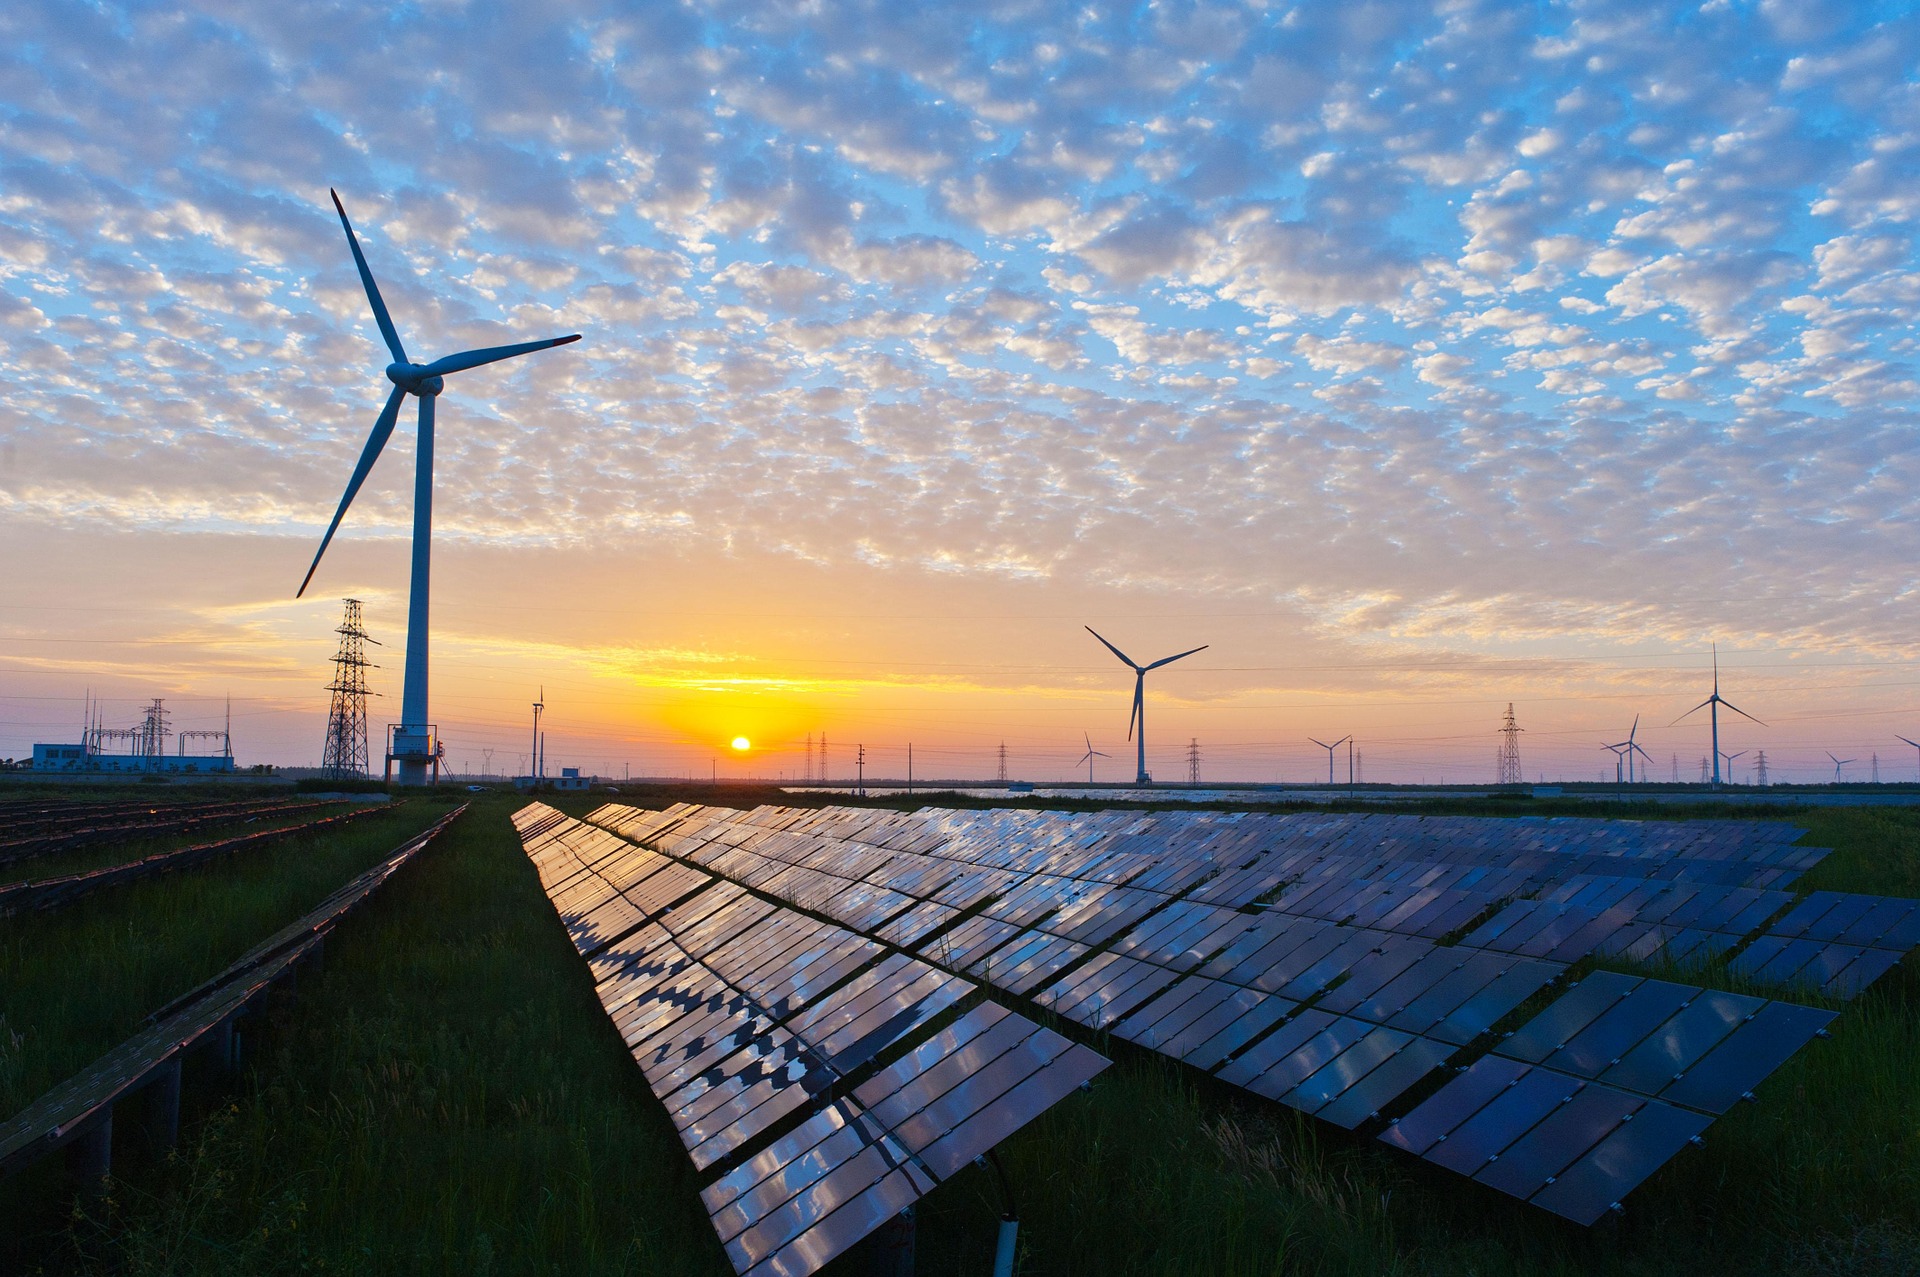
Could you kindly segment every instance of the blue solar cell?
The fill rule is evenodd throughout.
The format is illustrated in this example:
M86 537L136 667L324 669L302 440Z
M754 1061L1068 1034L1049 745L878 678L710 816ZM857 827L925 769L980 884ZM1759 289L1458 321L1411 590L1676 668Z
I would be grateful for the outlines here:
M1725 1112L1836 1018L1834 1012L1770 1001L1697 1062L1686 1074L1659 1093L1663 1100L1716 1114Z
M1204 1040L1185 1048L1181 1058L1198 1068L1211 1070L1258 1035L1293 1012L1298 1005L1285 999L1248 990L1244 996L1256 1000L1255 1004ZM1189 1041L1196 1040L1202 1026L1196 1025L1184 1038ZM1232 1005L1238 1007L1246 1004L1237 999Z
M1220 1070L1217 1076L1235 1085L1244 1086L1278 1060L1291 1053L1335 1021L1335 1017L1309 1008L1250 1047Z
M1703 1115L1651 1101L1528 1199L1533 1203L1582 1225L1592 1225L1703 1131L1711 1119Z
M1523 1136L1481 1168L1474 1178L1500 1191L1525 1200L1596 1145L1646 1104L1647 1100L1602 1086L1588 1085L1550 1113Z
M1382 1027L1373 1030L1333 1057L1324 1065L1304 1078L1284 1097L1283 1103L1313 1114L1360 1082L1413 1039L1410 1035Z
M1431 1039L1414 1037L1408 1040L1400 1050L1335 1099L1313 1115L1346 1129L1353 1129L1377 1115L1380 1111L1443 1065L1455 1049Z
M1310 1075L1375 1029L1372 1024L1343 1017L1336 1017L1323 1029L1275 1060L1256 1076L1241 1084L1248 1090L1284 1102L1287 1094Z
M1607 972L1594 972L1578 983L1519 1028L1498 1047L1499 1053L1531 1062L1542 1061L1643 982L1638 978Z
M1531 1068L1423 1154L1426 1159L1463 1174L1473 1175L1584 1086L1579 1080L1538 1067Z
M1647 1095L1657 1095L1765 1004L1760 999L1707 990L1694 997L1689 1005L1674 1014L1600 1075L1600 1081Z
M1888 949L1870 948L1861 950L1854 960L1829 978L1821 987L1821 992L1833 997L1850 998L1857 995L1899 963L1902 954Z
M1697 988L1648 979L1571 1038L1562 1048L1552 1053L1543 1061L1546 1066L1581 1077L1595 1078L1616 1063L1701 991Z

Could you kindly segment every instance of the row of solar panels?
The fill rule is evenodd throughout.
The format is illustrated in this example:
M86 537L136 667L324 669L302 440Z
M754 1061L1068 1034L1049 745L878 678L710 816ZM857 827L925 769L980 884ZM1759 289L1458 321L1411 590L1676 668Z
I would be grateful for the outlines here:
M1223 893L1240 907L1208 901L1244 863L1177 853L1153 854L1113 819L1089 820L1126 843L1072 829L1078 818L1023 816L1010 843L948 836L952 813L887 813L856 809L731 811L681 805L660 813L608 805L589 818L748 885L1053 1009L1062 1015L1212 1071L1225 1080L1351 1129L1397 1113L1381 1138L1580 1222L1593 1222L1834 1018L1828 1011L1599 972L1572 986L1509 1036L1497 1033L1634 913L1563 909L1487 930L1490 944L1443 944L1419 931L1448 916L1463 929L1489 902L1466 914L1442 892L1423 889L1368 918L1407 929L1356 925L1355 899L1372 910L1381 896L1358 883L1345 901L1321 878L1298 900L1315 913L1254 911L1244 883ZM1664 879L1661 891L1711 899L1700 919L1733 927L1759 889L1681 886ZM1893 901L1858 909L1812 898L1786 913L1804 932L1831 914L1830 933L1849 916L1894 915ZM1434 1094L1418 1098L1443 1064L1466 1070Z
M594 976L599 997L699 1169L711 1176L701 1195L731 1263L743 1274L803 1274L815 1271L1106 1067L1103 1057L976 995L975 984L847 930L770 902L721 879L534 804L513 818L546 892Z
M1744 860L1732 853L1725 830L1690 837L1657 832L1691 823L1561 820L1524 823L1566 831L1582 845L1635 842L1610 827L1637 823L1654 828L1637 843L1695 851L1712 841L1714 873L1702 876L1697 858L1614 857L1595 867L1591 858L1539 851L1539 836L1519 840L1483 829L1503 821L1435 817L1420 854L1449 855L1451 860L1395 859L1416 840L1402 837L1363 855L1350 850L1375 821L1385 833L1423 818L1387 816L1241 818L1217 813L1108 813L1084 818L1048 813L883 813L839 809L782 830L795 837L828 835L875 853L902 850L1004 869L1167 889L1173 872L1207 879L1191 898L1236 909L1257 902L1288 912L1437 938L1486 913L1486 926L1467 941L1532 956L1573 962L1591 953L1683 967L1727 959L1733 973L1762 982L1803 985L1831 997L1850 998L1880 977L1920 940L1920 906L1914 901L1865 896L1819 897L1800 907L1791 893L1746 882L1790 872L1779 865L1811 866L1824 851L1783 845L1797 831L1764 823L1690 822L1754 831L1755 847ZM1818 934L1803 932L1799 912L1823 906L1847 923ZM1521 865L1471 863L1519 841L1529 844ZM1279 844L1265 847L1244 840L1249 829L1277 830ZM1167 846L1158 855L1145 850L1149 834L1166 834ZM1442 847L1446 829L1457 841Z

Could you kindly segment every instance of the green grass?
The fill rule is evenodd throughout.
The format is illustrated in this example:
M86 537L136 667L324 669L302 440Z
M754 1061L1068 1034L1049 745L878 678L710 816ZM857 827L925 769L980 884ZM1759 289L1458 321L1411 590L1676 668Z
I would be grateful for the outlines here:
M330 941L325 975L276 1010L250 1074L168 1167L133 1167L105 1206L44 1238L36 1256L54 1270L187 1273L295 1271L704 1274L730 1271L700 1208L692 1166L593 996L590 979L549 908L505 818L521 800L490 796ZM1159 1057L1057 1025L1110 1054L1115 1066L1000 1147L1021 1212L1023 1274L1501 1274L1920 1273L1920 988L1904 967L1843 1012L1832 1041L1814 1043L1763 1086L1760 1104L1738 1108L1631 1199L1626 1217L1581 1231L1379 1145L1298 1117ZM1799 809L1790 816L1836 853L1811 876L1811 886L1920 895L1920 814L1906 808ZM993 1179L970 1168L921 1203L918 1266L929 1275L985 1272L1000 1206ZM581 813L608 797L593 794L559 804Z
M133 837L0 864L0 883L43 880L126 863L158 853L274 829L290 827L354 810L345 804L329 804L304 811L253 818L242 816L210 822L192 830L144 838Z

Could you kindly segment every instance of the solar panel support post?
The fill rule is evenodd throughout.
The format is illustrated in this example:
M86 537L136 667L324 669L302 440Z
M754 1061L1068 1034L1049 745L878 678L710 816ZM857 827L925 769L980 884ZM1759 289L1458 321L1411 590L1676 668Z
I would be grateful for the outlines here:
M69 1144L67 1155L69 1171L77 1183L81 1197L95 1201L105 1195L107 1178L111 1173L111 1157L113 1126L113 1105L104 1106L99 1118Z
M975 1164L985 1169L990 1169L999 1186L1003 1208L997 1232L993 1277L1012 1277L1017 1250L1018 1216L1010 1180L995 1151L990 1149L975 1160Z
M915 1266L916 1221L914 1209L909 1206L878 1227L869 1237L872 1277L913 1277Z
M174 1148L178 1140L182 1083L182 1058L177 1054L156 1067L144 1089L146 1101L145 1125L148 1138L154 1148L163 1153Z

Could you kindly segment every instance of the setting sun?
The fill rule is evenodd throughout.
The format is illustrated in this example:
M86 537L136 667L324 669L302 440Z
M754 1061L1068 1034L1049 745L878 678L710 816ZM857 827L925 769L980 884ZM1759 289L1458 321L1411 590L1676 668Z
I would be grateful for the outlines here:
M731 747L736 751L746 752L751 746L751 741L746 737L740 736L734 738L731 743Z

